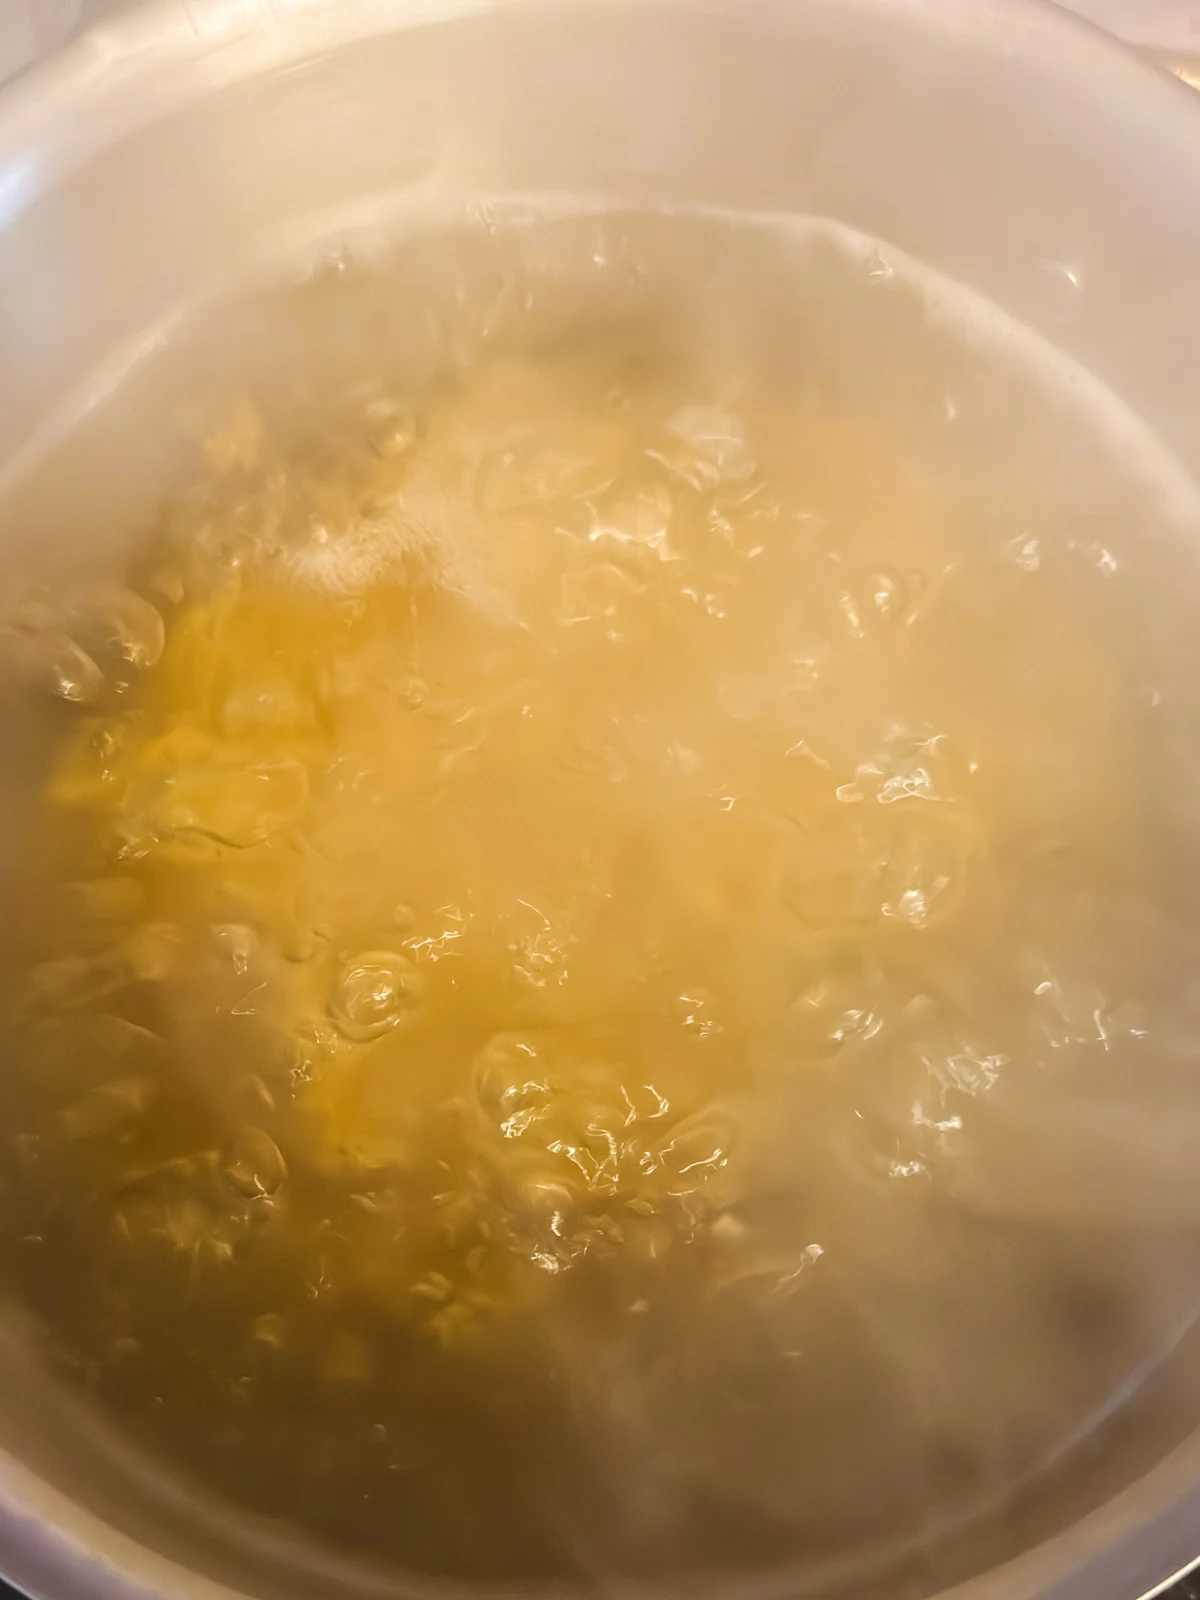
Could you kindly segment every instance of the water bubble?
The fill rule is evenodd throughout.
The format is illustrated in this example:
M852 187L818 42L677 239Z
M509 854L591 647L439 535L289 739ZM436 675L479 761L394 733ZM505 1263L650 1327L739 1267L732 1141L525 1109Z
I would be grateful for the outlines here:
M969 855L968 842L960 830L945 823L911 820L893 836L879 865L883 917L923 928L947 915L958 904L964 891Z
M645 555L658 562L671 559L676 555L669 540L675 505L666 484L645 484L613 496L593 518L588 537L592 543L611 544L621 556L637 558Z
M894 569L882 567L867 576L860 587L864 612L876 625L893 626L908 619L912 610L912 580Z
M1041 540L1031 536L1023 536L1005 545L1005 550L1019 570L1030 573L1038 571L1042 562Z
M173 563L165 563L152 571L148 578L148 587L156 593L172 607L182 604L186 594L186 586L182 574Z
M329 1012L340 1031L349 1039L359 1043L374 1039L403 1022L420 1003L424 993L425 981L413 963L405 957L390 951L368 951L349 960L339 974L329 1001Z
M411 405L387 396L380 396L368 402L364 414L371 446L385 460L395 460L407 454L416 442L418 431L416 411Z
M404 948L414 960L424 963L436 964L455 954L460 942L468 935L470 916L456 905L446 905L438 908L418 930L416 916L409 907L399 908L392 916L398 927L403 925L398 919L399 911L408 912L410 935L404 942Z
M741 1243L749 1234L749 1226L732 1211L724 1211L714 1221L710 1230L711 1236L723 1245L733 1245Z
M295 908L294 914L287 916L277 931L279 952L286 961L295 965L304 965L314 960L321 946L329 938L329 929L326 925L314 926L299 908Z
M520 909L507 918L509 935L507 945L512 964L512 972L522 986L537 990L564 985L568 976L567 958L570 952L570 941L557 931L545 914L526 901L517 901Z
M746 442L742 425L736 417L717 406L691 405L682 408L673 415L668 424L668 431L688 449L684 457L675 452L664 458L667 464L698 490L711 489L719 485L746 482L757 470L757 463Z
M578 1182L571 1182L559 1164L546 1159L545 1154L535 1153L527 1160L507 1159L501 1171L505 1229L509 1246L531 1257L545 1271L572 1264L584 1252L575 1236L584 1208L586 1193Z
M506 1129L510 1116L522 1114L540 1101L544 1102L549 1092L541 1062L541 1046L536 1036L514 1032L494 1034L476 1058L473 1071L475 1095L487 1118L496 1120L507 1138L516 1134Z
M113 784L121 774L129 741L129 725L106 718L102 720L90 720L81 728L79 737L67 751L46 790L47 799L53 804L68 807L88 807L102 803Z
M307 1083L319 1077L325 1065L336 1058L347 1047L340 1034L331 1023L312 1019L297 1024L291 1041L289 1074L293 1085Z
M616 619L642 591L642 585L629 570L613 562L596 562L581 571L568 574L563 580L562 595L561 626L574 627L583 624L601 624L607 637L614 640L621 636Z
M863 639L866 631L861 607L858 599L852 591L844 590L838 597L838 609L852 638Z
M649 1122L658 1122L670 1115L672 1107L668 1097L651 1082L622 1082L619 1091L621 1100L627 1108L624 1125L628 1129Z
M753 1308L758 1315L771 1312L792 1299L808 1282L813 1269L825 1256L825 1248L815 1241L799 1249L776 1238L760 1238L738 1224L736 1232L720 1225L733 1220L730 1213L723 1213L711 1230L723 1247L721 1257L716 1265L710 1291L714 1295L733 1295Z
M548 1186L546 1193L564 1188L580 1196L632 1196L645 1190L647 1177L661 1163L648 1152L647 1137L663 1140L659 1130L672 1113L668 1097L655 1086L603 1061L559 1059L542 1041L518 1034L497 1034L477 1060L475 1071L476 1096L487 1127L499 1136L494 1155L502 1181Z
M866 1045L882 1033L886 1024L885 997L878 993L878 984L871 982L866 974L855 972L846 974L830 974L820 979L792 1005L790 1016L796 1030L797 1041L806 1051L819 1058L833 1057L845 1048Z
M33 650L37 673L56 696L72 704L89 705L96 702L105 690L105 677L96 662L69 635L58 633L45 636Z
M679 594L698 608L703 614L716 620L723 620L728 616L729 604L727 595L723 591L697 588L689 585L680 589Z
M1111 576L1119 570L1120 563L1116 555L1106 545L1094 540L1072 540L1069 545L1070 549L1081 556L1100 573L1104 576Z
M225 1180L236 1193L249 1201L275 1195L286 1180L287 1168L282 1153L268 1134L257 1128L244 1128L233 1135L226 1145L223 1155L223 1169Z
M287 1326L283 1317L276 1313L266 1313L256 1317L251 1325L251 1337L253 1341L270 1349L277 1350L282 1349L287 1341Z
M220 755L132 785L125 803L124 824L131 850L141 851L162 840L195 834L234 848L246 848L263 843L297 823L308 802L308 780L305 768L296 760L251 763Z
M216 1218L209 1207L195 1199L181 1199L155 1208L157 1214L155 1232L167 1242L176 1252L195 1260L206 1245L214 1244L226 1247L215 1252L217 1258L227 1257L228 1243L215 1234Z
M454 1291L452 1280L439 1271L430 1271L410 1287L410 1293L419 1298L427 1300L435 1304L444 1304L451 1299Z
M513 1087L504 1095L504 1115L498 1126L502 1136L508 1139L520 1139L536 1124L545 1121L549 1114L553 1099L552 1093L547 1085L533 1080L522 1085Z
M253 929L243 923L222 923L213 925L211 932L217 947L229 956L234 972L239 976L245 975L248 970L258 941Z
M1028 962L1036 978L1032 1011L1035 1029L1055 1051L1081 1045L1098 1044L1108 1049L1115 1031L1109 1012L1109 1002L1097 984L1076 975L1057 976L1043 962Z
M595 1194L531 1173L526 1184L512 1195L507 1216L507 1247L528 1259L532 1265L544 1273L557 1274L576 1266L588 1258L610 1258L627 1243L627 1222L607 1212L595 1210Z
M919 1043L916 1048L917 1059L942 1090L977 1097L994 1089L1010 1059L1005 1053L988 1051L969 1039L955 1037L949 1040L940 1038Z
M895 724L888 732L881 747L858 765L853 782L842 785L837 789L837 798L845 805L872 799L884 806L908 801L945 802L959 798L966 774L946 735L932 730L915 730Z
M98 653L111 654L141 671L153 667L161 658L165 645L165 627L162 616L154 605L132 592L122 589L103 589L75 599L70 606L72 628Z
M703 990L694 990L677 997L674 1009L682 1027L692 1037L699 1040L707 1039L722 1032L723 1028L716 1015L712 996Z
M175 970L183 941L181 928L174 924L156 921L142 924L131 933L124 943L123 951L134 980L142 982L162 982Z
M671 1195L691 1195L709 1185L727 1168L737 1142L738 1128L733 1115L717 1106L693 1114L658 1139L648 1152L647 1164Z

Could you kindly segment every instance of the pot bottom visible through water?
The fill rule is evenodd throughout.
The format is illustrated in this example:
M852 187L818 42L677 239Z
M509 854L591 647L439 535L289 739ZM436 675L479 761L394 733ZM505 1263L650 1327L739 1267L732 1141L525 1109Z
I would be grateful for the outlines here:
M87 418L11 490L6 526L52 502L59 563L9 607L3 661L30 719L29 807L5 949L1 1260L8 1296L34 1316L54 1371L184 1479L384 1568L476 1579L689 1582L839 1561L926 1539L997 1506L1080 1443L1188 1333L1197 1310L1196 1033L1186 673L1197 514L1183 476L1106 390L993 310L887 249L823 223L699 214L598 214L508 205L328 255L183 325L113 398L123 460L170 455L172 468L107 557L89 543Z

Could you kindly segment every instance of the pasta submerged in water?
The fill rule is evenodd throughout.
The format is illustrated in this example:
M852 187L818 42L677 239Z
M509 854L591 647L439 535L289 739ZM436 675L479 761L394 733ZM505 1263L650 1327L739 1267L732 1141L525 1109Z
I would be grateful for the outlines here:
M20 622L20 649L78 715L47 780L15 999L14 1177L12 1272L71 1370L135 1433L244 1506L280 1514L332 1543L410 1567L475 1577L654 1576L858 1555L992 1506L1082 1434L1122 1382L1187 1324L1196 1217L1177 1163L1119 1130L1133 1084L1183 1085L1170 955L1183 937L1159 883L1150 673L1117 623L1138 601L1124 540L1167 518L1160 484L1114 451L1108 422L887 255L828 228L734 227L713 218L561 218L453 229L425 249L424 299L393 262L321 273L255 307L296 369L243 378L208 434L199 467L116 585L45 596ZM397 378L404 341L378 319L414 305L437 362Z

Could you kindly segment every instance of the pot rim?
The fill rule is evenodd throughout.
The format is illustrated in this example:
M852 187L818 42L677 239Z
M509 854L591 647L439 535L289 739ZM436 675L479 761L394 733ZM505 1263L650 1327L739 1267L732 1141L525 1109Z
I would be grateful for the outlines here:
M138 0L129 10L84 32L53 56L26 69L0 90L0 229L7 225L44 189L145 122L209 93L372 35L511 10L544 10L563 0ZM1200 1564L1200 1429L1154 1469L1078 1522L1006 1564L944 1592L937 1600L1134 1600L1154 1600ZM892 13L903 11L936 31L955 34L982 53L1022 57L1059 82L1086 84L1107 102L1111 117L1156 140L1176 160L1189 149L1200 175L1200 112L1193 91L1053 0L886 0ZM8 1453L0 1450L0 1572L39 1600L247 1600L247 1596L157 1554L80 1507ZM632 0L647 10L699 10L760 19L784 27L801 0ZM877 11L884 0L837 0L838 10ZM571 0L594 9L617 9L631 0Z

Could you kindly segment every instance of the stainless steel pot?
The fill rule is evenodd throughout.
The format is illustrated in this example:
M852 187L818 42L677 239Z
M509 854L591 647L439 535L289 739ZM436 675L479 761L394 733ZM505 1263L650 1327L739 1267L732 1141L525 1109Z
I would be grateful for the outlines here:
M1081 24L1034 0L158 0L92 33L0 95L0 477L66 409L101 394L167 319L238 265L362 219L402 191L445 196L544 191L824 213L891 241L976 289L1043 333L1119 392L1197 478L1200 467L1200 99ZM14 1324L0 1358L0 1569L44 1600L204 1600L382 1593L386 1586L188 1498L128 1457L40 1373L29 1338ZM886 1600L941 1591L957 1600L1134 1600L1186 1566L1200 1551L1200 1345L1188 1345L1131 1399L1111 1427L996 1523L971 1529L911 1561L858 1576L844 1592ZM4 521L7 568L38 561L38 542Z

